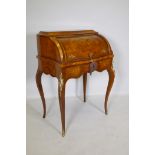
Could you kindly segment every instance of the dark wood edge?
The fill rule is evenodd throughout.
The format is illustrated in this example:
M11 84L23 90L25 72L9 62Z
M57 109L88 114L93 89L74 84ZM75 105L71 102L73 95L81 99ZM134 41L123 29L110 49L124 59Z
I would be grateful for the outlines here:
M81 30L77 31L56 31L54 32L55 31L51 32L40 31L38 34L38 35L43 36L48 36L61 37L74 36L81 35L96 34L97 34L97 32L93 30Z

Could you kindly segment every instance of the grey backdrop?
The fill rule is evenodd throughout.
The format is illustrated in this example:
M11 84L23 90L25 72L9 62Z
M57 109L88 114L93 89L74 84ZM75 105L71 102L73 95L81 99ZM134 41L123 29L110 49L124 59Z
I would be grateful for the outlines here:
M83 29L93 29L97 31L106 37L109 41L111 45L115 55L114 62L114 66L116 74L116 77L112 92L112 94L120 94L118 95L128 94L129 61L128 28L128 17L129 19L128 10L128 0L27 0L27 50L27 70L27 98L35 98L39 96L35 83L35 74L37 67L37 61L36 57L37 53L36 42L36 34L40 31L72 30ZM100 94L104 95L108 79L107 73L105 72L100 73L94 72L91 77L88 77L88 88L87 95L95 95ZM46 97L52 97L57 96L57 80L48 76L43 76L43 83ZM73 79L68 82L67 81L66 96L82 95L82 78L77 80Z

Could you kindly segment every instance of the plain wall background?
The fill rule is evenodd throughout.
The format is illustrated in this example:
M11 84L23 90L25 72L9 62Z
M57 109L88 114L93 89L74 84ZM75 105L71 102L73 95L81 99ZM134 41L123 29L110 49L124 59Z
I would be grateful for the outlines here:
M114 67L116 76L115 80L111 94L115 95L123 95L128 94L129 89L128 85L129 70L129 52L128 27L129 23L128 22L129 18L128 11L129 7L128 4L128 0L27 0L27 45L27 59L26 57L27 64L26 73L27 71L27 99L40 97L35 83L35 75L37 68L37 61L36 57L37 53L36 34L40 31L74 30L83 29L93 29L97 31L108 39L110 43L114 53ZM106 87L108 82L108 76L106 71L101 73L93 72L92 76L88 76L87 95L104 95L106 91ZM46 97L57 97L57 79L49 76L45 76L43 75L42 79L44 91ZM78 79L72 79L67 82L66 92L66 96L82 95L82 77Z

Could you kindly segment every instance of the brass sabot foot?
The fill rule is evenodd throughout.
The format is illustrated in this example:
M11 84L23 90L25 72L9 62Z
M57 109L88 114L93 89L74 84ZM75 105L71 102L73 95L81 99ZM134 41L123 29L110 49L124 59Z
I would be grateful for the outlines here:
M63 129L62 131L62 137L66 136L65 135L65 131Z
M108 115L108 113L109 112L105 111L105 114Z

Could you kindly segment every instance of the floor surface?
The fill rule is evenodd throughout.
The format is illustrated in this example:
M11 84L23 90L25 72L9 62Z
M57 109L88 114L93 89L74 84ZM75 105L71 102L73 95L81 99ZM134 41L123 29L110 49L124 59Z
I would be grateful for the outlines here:
M111 96L109 99L109 111L108 115L105 115L103 110L104 96L92 96L87 98L87 103L84 103L81 98L75 97L70 97L66 98L66 133L65 137L61 137L61 128L60 113L58 99L47 99L47 116L44 120L42 117L42 107L40 99L32 100L27 101L27 155L128 155L128 147L129 143L128 134L128 103L129 101L128 96Z

